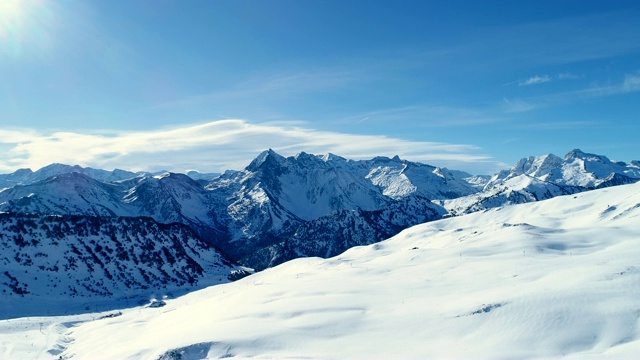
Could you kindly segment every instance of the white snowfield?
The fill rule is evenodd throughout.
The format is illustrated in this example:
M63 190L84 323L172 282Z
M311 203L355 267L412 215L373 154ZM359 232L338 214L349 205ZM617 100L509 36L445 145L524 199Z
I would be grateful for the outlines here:
M415 226L382 243L352 249L339 256L325 260L317 258L298 259L229 284L210 287L167 302L165 307L142 307L107 313L55 318L8 319L0 322L0 359L44 358L87 359L182 359L227 358L395 359L462 358L510 359L519 358L599 358L634 359L640 354L640 183L575 194L534 203L510 206Z

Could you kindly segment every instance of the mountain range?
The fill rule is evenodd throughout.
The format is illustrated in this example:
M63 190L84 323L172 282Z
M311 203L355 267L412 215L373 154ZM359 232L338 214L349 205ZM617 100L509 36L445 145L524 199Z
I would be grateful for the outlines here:
M411 226L447 217L514 204L640 181L640 162L613 162L606 157L572 150L563 159L552 154L522 159L511 169L490 176L478 176L401 159L384 157L355 161L331 154L315 156L304 152L287 158L267 149L242 170L230 170L218 175L131 172L123 170L108 171L57 164L35 171L25 169L0 176L0 184L5 187L0 193L0 225L6 224L2 240L6 250L0 268L0 289L12 296L66 296L77 293L81 297L130 293L141 294L156 289L167 291L184 286L204 286L211 279L226 282L247 271L238 265L260 270L300 257L332 257L354 246L373 244L388 238ZM72 273L71 279L60 280L72 262L84 270ZM126 256L117 257L119 246L126 250ZM62 229L50 237L49 228ZM45 284L63 284L56 289ZM154 246L149 245L149 239L157 239ZM52 257L35 255L39 253L56 255ZM134 259L153 259L137 263ZM127 277L126 273L135 273L137 277ZM115 265L105 266L111 258Z
M352 246L368 244L384 239L411 225L439 218L447 211L429 200L435 198L453 198L478 192L476 188L461 177L462 173L399 159L379 157L368 161L351 161L335 155L317 156L304 153L285 158L269 150L262 153L242 171L229 171L210 180L194 179L184 174L170 173L156 175L118 170L111 172L60 165L53 165L35 172L21 170L0 179L6 183L10 180L17 184L0 192L0 211L16 214L26 214L131 217L147 216L161 223L180 223L189 226L201 237L236 261L253 268L262 269L299 256L333 256ZM335 229L344 229L342 238L335 240ZM321 239L313 238L317 232ZM31 176L18 176L24 173Z
M0 358L15 359L241 359L258 358L281 359L495 359L636 359L640 350L640 315L638 301L640 294L640 246L640 183L594 190L526 204L501 207L416 225L381 243L351 248L338 256L327 259L312 257L296 259L229 283L190 292L184 296L152 299L140 306L116 302L111 310L98 313L87 311L61 316L42 316L43 309L64 309L69 305L48 297L36 305L42 315L0 321ZM14 300L23 307L25 298Z
M580 192L612 186L633 183L640 180L640 161L632 161L628 164L620 161L611 161L605 156L587 153L575 149L568 153L563 158L550 154L536 157L532 156L522 159L509 170L504 170L492 176L484 186L482 191L475 194L441 202L451 214L455 215L493 208L506 205L536 201L547 199L561 195L575 194Z

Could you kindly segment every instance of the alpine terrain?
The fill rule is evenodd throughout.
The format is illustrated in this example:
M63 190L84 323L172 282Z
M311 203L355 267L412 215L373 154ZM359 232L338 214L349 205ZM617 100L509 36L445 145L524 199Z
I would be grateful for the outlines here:
M387 238L410 226L442 217L447 212L442 206L432 203L431 199L450 199L477 193L477 186L467 181L468 174L394 158L379 157L366 161L352 161L335 155L317 156L304 153L285 158L269 149L262 153L242 171L228 171L214 179L192 178L184 174L168 173L157 175L145 173L136 174L119 170L108 172L61 165L53 165L35 172L21 170L0 178L5 184L14 184L0 192L0 211L15 214L65 215L121 217L149 217L160 223L180 223L189 227L203 239L222 251L233 260L251 268L262 269L301 256L334 256L353 246L370 244Z
M532 156L522 159L509 170L502 171L496 174L490 179L481 192L442 202L447 209L453 214L468 213L500 206L548 199L556 196L576 193L594 189L637 182L640 178L640 162L632 161L628 164L618 161L614 162L601 155L586 153L576 148L561 158L552 154L536 157Z
M640 352L640 317L639 313L640 251L640 182L590 191L527 204L503 206L485 211L429 222L406 229L391 239L371 245L355 247L329 260L315 257L297 259L230 283L210 287L173 299L166 299L160 306L142 306L105 312L53 317L38 316L0 321L0 358L86 359L91 358L144 359L282 358L340 359L345 358L559 358L578 359L601 358L632 359ZM45 220L50 228L54 220Z
M7 186L0 193L0 240L3 250L0 260L0 294L3 299L0 315L4 318L35 315L42 311L41 303L61 301L67 304L65 312L81 309L97 310L148 302L150 297L171 296L238 279L251 273L252 269L261 270L301 257L331 258L355 246L369 245L387 239L412 226L452 216L634 182L640 179L639 162L614 162L603 156L573 150L563 158L552 155L522 159L511 169L488 178L400 159L384 157L355 161L331 154L320 156L303 153L287 158L267 149L241 171L230 170L220 175L163 173L136 173L123 170L109 171L55 164L33 172L27 169L0 176L0 182ZM58 314L54 306L46 314Z

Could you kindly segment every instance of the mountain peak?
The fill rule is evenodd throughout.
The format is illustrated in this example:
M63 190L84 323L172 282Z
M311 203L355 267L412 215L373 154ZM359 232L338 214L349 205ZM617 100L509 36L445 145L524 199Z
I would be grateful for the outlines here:
M542 156L529 156L518 161L511 171L513 176L525 174L536 177L549 174L552 170L561 166L563 160L559 157L553 154L547 154Z
M390 158L386 156L378 156L373 158L372 161L377 162L387 163L392 162L403 162L403 160L397 155L396 155L392 158Z
M281 160L285 158L283 157L270 148L264 151L257 156L245 169L249 171L254 171L258 169L262 165L270 160L279 162Z
M324 162L345 161L346 159L342 157L331 153L328 153L322 157L322 159Z
M85 174L79 172L70 172L58 174L44 180L44 181L57 182L76 182L80 181L89 182L96 182L93 178Z
M302 161L311 160L317 160L318 158L318 157L312 154L309 154L303 151L303 152L298 153L294 158L297 160L304 160Z
M584 152L579 149L574 149L567 154L564 159L567 161L578 159L588 161L606 163L610 163L610 160L605 156L589 153Z
M574 149L565 155L565 159L578 158L580 158L584 156L585 154L582 150L578 149Z

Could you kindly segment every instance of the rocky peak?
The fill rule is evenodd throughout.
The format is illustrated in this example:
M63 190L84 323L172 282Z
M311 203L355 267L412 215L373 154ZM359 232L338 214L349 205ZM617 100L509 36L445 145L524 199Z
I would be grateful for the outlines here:
M605 156L588 153L583 152L579 149L574 149L565 155L564 159L567 163L573 160L578 159L585 161L593 162L608 163L612 162Z
M344 158L337 155L330 153L328 153L322 157L322 160L325 162L330 162L334 163L339 162L344 162L348 161Z
M269 150L264 151L257 156L246 168L246 170L254 172L264 165L271 166L281 163L285 158L277 153L271 149L267 149Z

